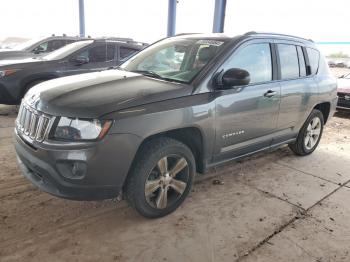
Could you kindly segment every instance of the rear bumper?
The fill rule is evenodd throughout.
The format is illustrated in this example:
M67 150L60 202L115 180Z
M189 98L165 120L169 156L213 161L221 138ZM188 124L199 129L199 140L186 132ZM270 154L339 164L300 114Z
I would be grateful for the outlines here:
M77 200L99 200L112 198L117 196L121 191L126 177L138 147L138 140L135 136L126 134L116 135L109 135L102 141L90 147L86 147L78 149L69 149L69 150L28 145L16 132L15 134L15 147L17 155L19 167L21 168L23 175L35 185L42 190L53 195L63 198ZM75 163L79 163L79 165L84 167L77 177L72 176L72 167Z
M338 93L338 97L339 97L338 99L337 108L342 109L350 109L350 94L340 93Z

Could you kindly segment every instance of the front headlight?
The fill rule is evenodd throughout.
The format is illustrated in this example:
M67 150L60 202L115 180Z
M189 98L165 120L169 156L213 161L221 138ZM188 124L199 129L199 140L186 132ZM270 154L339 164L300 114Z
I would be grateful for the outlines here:
M0 70L0 78L10 75L22 69L8 69L6 70Z
M106 134L110 128L112 124L112 120L106 120L102 121L95 119L80 119L76 118L60 117L55 129L53 136L54 139L59 140L74 141L89 140L93 140L102 139Z

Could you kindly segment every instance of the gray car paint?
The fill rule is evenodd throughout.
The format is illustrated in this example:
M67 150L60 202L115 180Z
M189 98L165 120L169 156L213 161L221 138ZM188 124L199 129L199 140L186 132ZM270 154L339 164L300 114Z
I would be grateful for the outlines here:
M59 188L63 181L71 188L82 186L93 188L86 196L77 195L65 189L57 193L38 183L31 177L32 173L23 168L24 174L34 183L46 191L62 197L81 199L108 198L111 194L101 195L101 185L115 188L115 193L121 190L138 149L142 142L153 136L176 130L196 129L202 141L200 164L204 170L211 166L294 141L302 125L313 108L324 101L330 104L329 118L333 114L337 100L335 79L325 70L319 70L318 74L292 80L283 81L275 78L271 82L223 90L216 87L213 78L220 71L226 59L238 49L247 44L261 41L273 43L283 41L316 48L313 43L299 38L259 34L225 39L231 43L226 49L210 62L190 84L173 83L128 72L114 70L48 81L33 88L26 98L33 101L32 106L38 110L54 116L64 116L90 118L112 119L114 123L107 136L102 141L91 143L84 142L76 143L61 142L48 139L43 143L34 142L29 145L16 133L16 149L21 161L28 163L27 159L33 157L40 159L55 169L58 161L67 159L86 162L88 166L88 177L78 181L66 179L56 170L57 174L46 174L49 180L53 178ZM263 96L269 90L277 91L274 97ZM39 172L34 159L30 164L32 170ZM194 35L182 37L206 38L206 36ZM103 159L99 165L93 161L94 158ZM235 134L226 139L224 134ZM210 37L224 39L223 35ZM110 151L104 152L107 143Z
M144 46L133 43L126 43L109 40L87 40L71 44L71 46L79 44L78 48L73 48L62 55L59 59L33 58L28 58L16 60L4 60L0 61L0 70L21 69L17 72L8 76L0 78L0 103L11 104L19 104L28 86L32 83L38 81L44 81L61 77L85 73L95 72L108 69L109 67L118 66L121 62L118 56L118 51L115 52L115 58L112 60L104 62L90 62L80 65L76 63L71 59L85 50L100 45L110 44L115 46L116 50L121 46L126 46L135 50L141 50Z

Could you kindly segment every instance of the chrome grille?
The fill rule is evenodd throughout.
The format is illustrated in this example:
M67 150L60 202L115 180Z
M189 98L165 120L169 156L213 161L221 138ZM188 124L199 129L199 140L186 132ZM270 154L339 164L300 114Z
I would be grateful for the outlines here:
M20 107L16 122L17 131L21 134L23 134L28 137L39 142L43 141L48 130L49 125L51 117L38 112L27 105L22 103Z

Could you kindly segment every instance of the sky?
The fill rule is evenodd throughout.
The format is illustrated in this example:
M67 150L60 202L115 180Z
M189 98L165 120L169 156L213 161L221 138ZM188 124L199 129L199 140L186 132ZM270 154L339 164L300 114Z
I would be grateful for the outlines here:
M224 32L229 35L234 35L250 31L278 32L310 38L317 42L350 42L350 31L349 20L350 0L227 0L225 27ZM138 41L152 42L166 36L168 0L85 0L86 35L94 36L106 36L131 37ZM1 27L0 32L0 40L9 37L23 37L30 38L54 34L58 35L64 33L68 35L79 35L78 0L0 0L1 11L0 20ZM178 0L177 11L176 33L195 32L211 32L212 26L215 0ZM345 46L337 45L323 45L323 48L329 52L339 49L350 53L350 45Z

